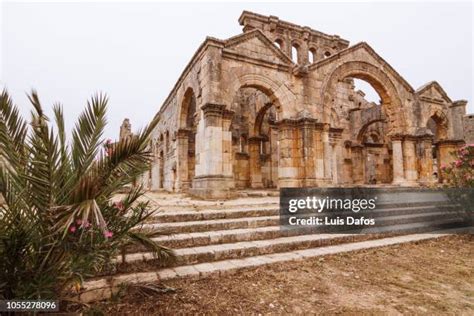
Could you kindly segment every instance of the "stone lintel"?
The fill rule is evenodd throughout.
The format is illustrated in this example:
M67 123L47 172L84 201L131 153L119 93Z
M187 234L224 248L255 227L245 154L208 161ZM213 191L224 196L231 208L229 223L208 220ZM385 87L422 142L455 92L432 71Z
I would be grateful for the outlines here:
M424 134L418 135L416 136L418 140L423 141L433 141L434 137L434 135L426 133Z
M417 141L418 139L418 137L414 135L404 135L403 140L406 141Z
M391 140L394 141L400 141L400 142L404 139L404 135L402 134L395 134L391 136Z
M238 160L248 160L249 158L249 153L243 152L236 152L235 155L235 159Z
M342 128L330 127L329 132L337 135L343 134L342 133L344 129Z
M464 142L466 141L459 139L448 139L444 140L440 140L435 143L437 145L442 145L440 146L447 145L460 146L466 143Z
M290 119L288 118L277 121L275 124L281 127L295 127L308 126L312 126L316 127L318 123L317 124L317 119L312 118L308 117L304 117L300 118L294 118Z
M253 136L248 138L248 142L250 143L254 143L258 144L262 141L268 141L268 136L258 135L260 136Z
M176 135L178 139L181 138L185 138L189 136L192 132L192 129L188 128L180 128L179 130L178 128L177 134L178 135Z
M364 143L364 146L367 147L376 148L380 148L384 146L384 144L382 143Z

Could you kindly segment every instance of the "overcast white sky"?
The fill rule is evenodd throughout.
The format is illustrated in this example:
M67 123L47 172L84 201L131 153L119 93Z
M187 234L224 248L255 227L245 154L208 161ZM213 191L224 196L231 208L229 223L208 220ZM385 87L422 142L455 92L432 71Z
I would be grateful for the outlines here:
M23 3L3 1L2 13L0 83L8 89L25 115L30 109L25 93L34 88L38 91L44 106L49 108L56 101L64 105L69 128L90 96L97 91L104 91L110 96L107 137L117 138L119 127L124 117L130 117L134 129L143 126L156 113L194 52L207 35L223 39L239 34L242 30L237 20L244 9L267 15L275 15L282 19L330 34L337 34L354 44L365 40L406 79L415 89L429 81L436 80L442 85L453 100L468 99L468 112L474 112L473 99L473 30L472 20L473 10L471 2L397 3L227 3L139 3L132 2L36 3Z

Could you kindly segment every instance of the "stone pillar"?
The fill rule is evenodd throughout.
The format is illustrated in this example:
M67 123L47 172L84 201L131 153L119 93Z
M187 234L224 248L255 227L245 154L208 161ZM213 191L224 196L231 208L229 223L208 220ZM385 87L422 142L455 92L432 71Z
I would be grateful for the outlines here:
M177 187L185 190L190 188L191 183L192 179L188 179L188 145L189 135L188 137L190 131L186 129L179 129L177 135L177 160L178 164L177 169Z
M353 144L351 148L352 162L352 179L354 184L364 184L364 173L365 167L364 169L365 164L363 160L363 151L364 147L362 145L358 144Z
M277 123L279 126L279 164L278 179L279 187L300 187L300 181L298 178L298 167L295 160L297 159L297 152L302 148L298 148L297 131L296 132L297 124L295 120L285 119Z
M230 189L234 187L234 183L232 174L231 149L231 133L228 127L232 113L231 111L225 110L225 105L221 104L207 103L200 108L203 112L204 124L203 129L198 137L202 137L199 148L199 168L196 168L196 175L193 181L193 187L191 193L204 198L229 198L231 193Z
M432 146L433 136L427 135L420 138L418 144L421 155L418 160L419 162L419 179L420 183L426 184L426 185L435 183L435 180L433 176L433 165L432 150Z
M304 177L304 186L316 186L316 167L315 158L316 154L314 137L314 133L316 120L309 118L304 118L300 120L302 140L302 165Z
M329 124L324 124L322 134L322 139L324 155L324 175L326 179L331 179L332 173L332 147L329 140Z
M330 184L330 177L326 176L327 172L326 168L330 166L327 165L327 155L329 152L327 146L330 146L329 141L329 125L322 124L318 123L315 130L314 137L315 166L316 184L318 186L326 186ZM329 159L331 158L329 155Z
M315 161L315 174L317 179L319 180L323 180L324 178L324 152L322 138L322 129L318 128L315 130L314 137L315 145L314 143Z
M258 136L248 138L248 143L249 149L250 167L249 165L250 171L250 188L263 188L262 175L261 170L260 149L262 138Z
M156 156L152 163L151 170L151 185L150 189L153 191L159 190L160 188L160 169L159 158L157 157Z
M147 170L141 175L140 180L140 184L142 185L144 190L149 190L150 186L149 187L150 183L149 179L150 175L150 170Z
M393 184L405 184L405 177L404 168L403 155L402 142L402 138L398 136L392 138L392 156L393 178Z
M418 179L418 174L416 166L416 154L415 147L416 139L411 136L405 136L403 143L403 159L404 163L405 179L408 184L412 185L416 183Z

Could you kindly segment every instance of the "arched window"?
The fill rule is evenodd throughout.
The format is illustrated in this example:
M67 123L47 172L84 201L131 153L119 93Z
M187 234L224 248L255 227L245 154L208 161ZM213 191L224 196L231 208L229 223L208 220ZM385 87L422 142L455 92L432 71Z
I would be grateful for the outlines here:
M295 42L292 46L292 50L291 55L292 60L294 63L298 63L299 61L299 57L298 59L299 55L299 47Z
M276 39L274 42L275 46L276 46L281 49L283 49L283 41L280 39Z
M378 93L371 84L363 80L355 78L353 78L354 90L363 92L363 97L366 101L370 103L371 102L377 104L381 104L381 98ZM362 105L359 101L359 106Z
M247 140L245 135L241 135L239 139L239 151L242 153L246 152L246 148Z
M310 48L308 52L308 59L309 63L313 63L315 62L317 58L316 57L316 49L314 48Z
M168 131L166 131L165 135L166 149L167 154L169 151L170 140L170 136Z

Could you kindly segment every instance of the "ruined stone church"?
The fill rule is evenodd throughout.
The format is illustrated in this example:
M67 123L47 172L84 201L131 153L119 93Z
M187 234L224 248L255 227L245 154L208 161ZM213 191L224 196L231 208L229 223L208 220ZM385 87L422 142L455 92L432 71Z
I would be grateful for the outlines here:
M195 52L157 114L159 121L150 143L155 157L149 172L140 180L151 190L185 191L206 198L228 198L236 189L255 188L373 185L427 185L442 181L438 168L454 159L449 153L465 142L466 134L472 133L473 120L466 117L466 100L452 100L438 83L433 81L415 89L364 41L351 46L347 40L281 20L274 16L266 16L244 11L239 19L243 33L225 40L208 37ZM371 85L381 98L379 104L364 99L364 93L355 89L354 79L363 80ZM121 138L131 134L130 122L125 120L121 130Z

